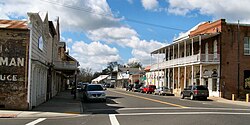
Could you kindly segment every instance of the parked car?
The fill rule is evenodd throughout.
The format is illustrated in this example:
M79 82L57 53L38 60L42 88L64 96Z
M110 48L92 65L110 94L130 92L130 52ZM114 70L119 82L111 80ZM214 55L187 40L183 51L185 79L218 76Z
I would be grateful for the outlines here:
M142 94L143 93L148 93L146 94L150 93L153 93L156 88L156 86L154 85L148 85L144 87L141 89Z
M191 100L198 99L196 98L201 98L205 100L207 99L208 96L209 98L209 92L207 86L203 85L190 85L192 86L187 86L189 87L185 88L184 89L181 93L181 98L184 99L186 97L190 97Z
M77 88L78 92L82 91L85 87L85 86L89 84L90 83L86 83L80 82L77 84Z
M141 88L142 84L134 84L133 88L133 92L141 92Z
M106 83L103 85L107 88L110 88L110 83Z
M101 84L89 84L84 88L83 93L83 99L87 101L101 101L106 102L106 95L105 91L102 86Z
M78 90L82 89L82 82L79 82L77 85L77 90L80 91Z
M171 89L167 88L169 87L164 86L162 87L157 87L159 88L155 89L154 94L157 95L171 95L172 93Z
M126 91L132 91L133 85L134 84L130 84L126 87Z

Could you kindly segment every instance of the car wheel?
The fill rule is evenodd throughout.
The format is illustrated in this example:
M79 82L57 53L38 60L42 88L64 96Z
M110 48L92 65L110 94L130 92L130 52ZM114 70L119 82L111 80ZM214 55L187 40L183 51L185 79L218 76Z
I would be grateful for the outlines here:
M191 101L192 100L194 100L195 99L192 93L190 96Z
M204 97L203 100L206 101L207 99L207 97Z
M184 99L185 98L183 93L181 93L181 99Z

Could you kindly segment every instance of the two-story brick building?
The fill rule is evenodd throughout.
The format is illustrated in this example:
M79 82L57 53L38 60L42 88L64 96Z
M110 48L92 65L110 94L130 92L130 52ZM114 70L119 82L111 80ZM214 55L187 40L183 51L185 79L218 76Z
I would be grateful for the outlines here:
M193 30L189 32L188 36L183 37L176 40L171 44L153 51L151 54L156 54L159 60L164 60L152 65L150 71L156 74L154 85L161 86L159 81L159 77L164 77L163 84L168 87L173 89L174 94L179 95L181 91L185 87L189 85L196 84L207 85L211 96L230 98L233 93L240 97L244 97L246 93L250 92L248 82L245 80L250 77L250 25L247 24L228 23L223 19L212 22L206 22L199 25ZM163 71L163 75L158 73Z

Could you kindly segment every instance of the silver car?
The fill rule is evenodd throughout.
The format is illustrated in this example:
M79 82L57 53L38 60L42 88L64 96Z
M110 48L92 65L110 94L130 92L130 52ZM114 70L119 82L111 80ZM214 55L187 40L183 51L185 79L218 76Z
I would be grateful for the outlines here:
M172 93L171 89L167 88L169 87L162 86L164 87L157 87L159 88L155 89L154 94L157 95L171 95Z
M106 102L106 94L104 89L101 84L89 84L84 88L83 92L83 96L84 100L89 101L96 101L94 100L98 101L101 101Z

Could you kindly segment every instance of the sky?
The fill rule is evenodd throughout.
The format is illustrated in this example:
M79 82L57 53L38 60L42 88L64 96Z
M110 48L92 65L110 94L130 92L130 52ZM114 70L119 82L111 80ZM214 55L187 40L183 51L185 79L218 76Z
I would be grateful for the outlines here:
M91 68L93 72L100 71L107 67L107 63L116 61L120 64L124 65L135 61L140 62L144 66L150 65L150 62L155 60L156 56L151 58L150 52L172 43L174 40L201 22L214 21L222 18L229 22L235 22L246 23L250 24L250 0L31 0L0 0L0 19L23 20L27 20L27 12L41 13L48 12L49 20L53 21L59 17L61 34L61 40L67 43L67 49L71 56L78 60L80 64L80 68Z

